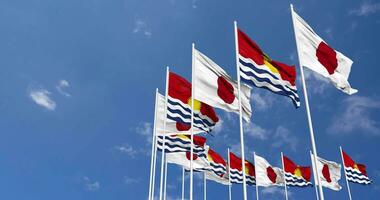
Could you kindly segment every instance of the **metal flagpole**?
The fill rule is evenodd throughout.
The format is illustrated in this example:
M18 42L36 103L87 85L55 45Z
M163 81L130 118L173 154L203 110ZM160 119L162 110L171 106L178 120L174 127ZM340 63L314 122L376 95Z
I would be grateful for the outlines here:
M158 88L156 88L155 97L155 101L154 118L153 126L152 139L151 156L150 176L149 189L149 195L148 199L152 200L152 192L154 187L153 180L153 176L155 176L155 174L153 170L154 166L155 158L154 160L155 154L155 146L156 138L155 140L156 134L156 127L157 109L158 111L157 107L158 93Z
M184 190L185 178L185 169L186 168L182 167L182 200L184 200L184 193L185 191L184 192L185 188Z
M283 152L281 152L281 156L282 164L284 175L284 181L285 195L285 199L288 200L287 183L286 180L285 172L286 174L285 169L283 156Z
M247 189L246 185L245 168L245 162L244 141L243 124L242 113L241 94L241 87L240 78L239 59L239 55L238 50L239 52L238 42L237 23L238 22L234 21L235 45L235 50L236 62L237 74L238 90L239 110L239 116L240 132L241 152L242 161L243 181L243 194L244 200L247 200Z
M228 188L229 186L229 200L232 200L232 195L231 186L232 188L230 177L231 173L230 175L230 151L228 147L228 169L229 183Z
M163 139L162 146L161 161L161 165L160 184L160 189L159 200L163 200L163 182L164 176L165 152L165 144L166 128L167 108L168 94L169 76L169 67L167 67L166 72L166 77L165 96L165 114L163 128Z
M259 200L259 190L257 181L256 168L257 167L256 162L256 155L254 151L254 158L255 172L255 177L256 175L255 179L256 193L256 200Z
M345 164L343 156L342 147L340 146L341 159L342 159L344 173L345 175L346 182L349 198L351 200L352 200L351 192L350 190L349 183L347 178L347 174L345 168Z
M192 69L191 88L191 128L190 126L191 134L191 142L190 161L190 200L193 200L193 145L194 147L193 140L194 136L193 138L194 113L194 81L195 73L194 66L194 53L195 45L196 44L192 43Z
M207 183L206 176L206 172L203 173L204 177L203 175L204 189L204 200L207 200Z
M293 6L294 5L290 4L292 14L293 28L294 28L295 38L297 49L299 64L300 69L301 73L301 78L303 86L303 90L305 101L306 110L307 114L309 129L312 147L313 153L313 155L315 163L317 163L317 152L314 135L312 122L310 110L309 105L307 90L304 76L303 67L303 66L300 59L299 45L298 45L296 33L295 28L294 18L293 13L294 13ZM320 183L320 178L318 170L316 172L317 177L317 181L319 190L319 195L321 199L322 200L324 200L324 198L322 186Z
M165 153L165 171L164 175L165 173L164 182L164 186L163 199L166 200L167 195L166 194L167 189L166 191L167 188L167 169L168 165L166 157L167 156Z
M154 198L155 192L155 182L156 172L156 168L157 152L157 135L155 130L154 145L155 143L154 150L154 154L153 169L152 185L152 187L151 200L155 199Z
M317 171L316 166L313 160L313 157L311 151L309 151L310 155L311 163L312 161L312 166L314 181L314 186L316 195L316 199L319 200L317 181L316 172L314 171Z

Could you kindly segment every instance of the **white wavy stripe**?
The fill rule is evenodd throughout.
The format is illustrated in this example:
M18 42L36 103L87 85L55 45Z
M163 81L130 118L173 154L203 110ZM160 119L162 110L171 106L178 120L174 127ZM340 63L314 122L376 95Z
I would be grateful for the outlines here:
M284 85L295 90L297 90L296 86L290 85L292 84L288 81L282 79L280 74L276 74L270 71L266 65L257 65L252 59L243 57L244 56L239 55L239 58L245 62L245 63L249 63L253 65L257 68L266 71L268 73L273 75L277 77L279 79L276 81L279 81L281 85ZM239 62L240 66L244 66L245 71L249 71L256 74L257 76L257 73L252 69L246 66L245 66ZM273 79L272 76L271 79Z
M191 148L190 144L183 144L179 142L173 142L165 140L165 149L174 149L178 150L182 149L187 151L186 147L187 148ZM196 151L201 151L205 149L203 147L195 146L192 148ZM157 144L157 145L159 149L162 149L162 145L160 144L161 143L163 143L163 140L159 140L157 141L161 142ZM175 147L170 147L170 146L174 146Z
M214 166L210 164L211 169L215 172L222 173L226 173L226 169L224 167L223 169L215 167Z
M200 111L194 110L194 113L198 114L201 118L207 120L209 123L214 124L215 124L215 122L207 116L202 114ZM189 108L187 109L191 110L191 106L187 104L184 104L181 100L173 98L169 96L168 95L168 99L170 99L172 101L180 104L184 107ZM180 110L184 112L182 113L188 113L191 117L191 113L186 112L188 111L183 110L183 109L181 106ZM197 117L195 116L194 116L195 118ZM169 103L168 105L170 105Z
M345 168L347 175L351 175L351 176L359 178L364 179L364 178L370 180L369 177L363 174L362 173L360 170L350 167L345 167Z
M183 118L180 114L174 113L172 113L168 111L167 114L168 115L174 118L178 118L177 117L182 119L183 121L187 123L191 123L191 119L187 119ZM205 129L205 131L209 131L211 130L209 126L198 123L194 123L193 125L195 125L193 126L201 129ZM196 117L195 119L197 119Z
M191 117L191 113L189 113L180 106L178 105L174 105L168 104L168 108L171 108L173 110L178 110L185 115L189 115L187 116ZM202 121L202 120L206 120L211 124L215 124L215 122L210 119L210 118L206 116L201 114L201 113L194 112L194 113L199 115L199 117L195 115L194 114L194 119ZM184 119L182 120L189 123L191 122L191 118L183 118L181 115L181 119ZM168 109L168 115L169 113L173 115L175 114L178 115L177 113L171 113Z
M347 180L351 182L362 184L367 184L365 185L371 184L371 181L367 180L363 180L355 179L348 177L347 176Z
M234 169L230 169L230 177L235 178L242 180L243 180L243 176L241 171ZM246 175L246 180L249 180L254 183L255 179L255 177L254 176Z
M301 181L308 182L302 177L298 177L288 172L285 173L285 178L289 179L290 180L297 181Z
M345 167L345 170L348 172L356 173L361 174L363 173L359 170L351 167Z
M165 142L165 150L170 150L174 151L172 150L188 151L187 147L188 148L190 148L189 146L179 145L175 145L169 144ZM203 151L204 149L200 147L194 147L193 150L199 152ZM162 149L162 145L158 143L157 146L160 149Z
M311 185L313 185L309 182L301 182L303 183L295 182L288 182L287 180L286 184L289 186L298 186L303 187Z
M346 174L356 178L364 179L368 179L369 181L369 177L366 176L362 174L362 175L355 174L350 172L351 171L346 171Z
M269 83L267 82L259 82L255 79L252 79L243 73L239 74L246 79L251 80L255 83L256 86L257 84L257 87L261 87L265 86L269 89L275 92L278 92L282 91L282 90L275 87ZM296 101L294 96L298 97L298 94L291 91L289 91L293 94L287 97L289 97L290 98L295 101Z
M296 90L298 89L294 86L291 87L284 83L284 81L273 79L273 77L267 74L260 74L255 71L252 70L252 69L241 64L240 63L240 67L242 71L245 76L246 77L252 77L247 75L243 72L250 72L254 74L258 77L261 78L265 78L269 79L271 84L276 85L284 86L282 87L286 89L285 90L296 94L295 92L290 89ZM245 78L252 81L253 77L252 78Z
M347 173L347 177L350 178L354 179L361 180L371 181L368 177L363 175L364 176L359 176L355 174Z

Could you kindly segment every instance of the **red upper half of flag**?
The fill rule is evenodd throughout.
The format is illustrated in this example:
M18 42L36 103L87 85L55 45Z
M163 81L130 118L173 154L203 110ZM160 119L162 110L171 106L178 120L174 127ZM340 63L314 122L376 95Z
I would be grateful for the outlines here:
M296 75L296 71L295 66L290 66L283 63L272 60L265 54L255 42L248 37L244 32L239 29L238 30L238 38L239 54L244 57L252 59L257 65L264 65L266 60L269 63L278 70L282 79L288 81L291 85L295 86Z
M230 153L230 166L232 169L236 169L240 171L242 171L242 159L231 152ZM251 176L255 176L255 169L253 164L246 160L245 163L246 170L246 174L250 175Z
M349 156L342 150L343 158L345 167L351 167L351 168L359 170L363 175L367 176L366 166L362 164L357 163Z
M191 91L192 87L190 82L189 82L184 78L170 71L169 76L169 88L168 95L172 98L178 99L179 100L183 103L188 105L191 101ZM215 112L214 108L205 103L201 102L200 103L200 113L208 117L213 121L218 123L219 119Z
M209 148L208 153L208 155L212 158L213 162L220 164L223 164L221 165L226 166L226 162L223 158L222 156L221 156L213 150L214 149Z
M311 167L309 166L300 166L296 164L291 160L288 157L284 156L283 155L284 165L284 171L288 173L290 173L296 176L302 176L306 181L310 181L311 173Z

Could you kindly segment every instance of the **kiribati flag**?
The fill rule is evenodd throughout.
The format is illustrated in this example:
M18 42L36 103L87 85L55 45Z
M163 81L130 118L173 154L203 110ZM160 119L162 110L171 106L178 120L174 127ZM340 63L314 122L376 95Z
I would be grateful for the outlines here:
M311 167L309 166L300 166L296 164L286 156L283 156L284 168L286 184L289 186L294 186L303 187L311 185L310 179L311 175Z
M367 185L371 183L372 182L369 178L367 174L366 167L365 165L357 163L349 156L342 150L342 152L344 163L344 167L346 174L347 177L346 177L348 181L355 183Z
M191 125L191 107L192 103L191 92L191 84L187 80L180 76L174 73L170 72L169 77L168 105L167 112L167 118L177 122L177 129L181 131L185 131L190 129ZM202 130L205 132L211 132L212 129L219 120L213 108L205 103L195 100L194 101L194 127Z
M246 83L260 88L264 88L269 90L277 94L283 95L291 98L294 104L298 108L300 105L300 101L295 83L296 77L296 71L294 66L290 66L273 60L268 57L253 40L252 40L244 33L239 29L237 30L238 34L239 60L240 72L241 80Z
M191 136L189 135L171 135L169 136L165 136L165 153L186 152L191 151ZM193 138L193 145L194 143L193 149L194 153L199 153L204 151L205 146L206 138L200 136L194 135ZM157 147L159 151L162 151L163 137L164 136L158 136L157 139Z
M230 182L236 184L243 183L242 161L242 159L238 157L234 154L230 152L230 155L229 172ZM249 185L254 185L256 184L255 173L255 168L253 164L247 161L245 161L245 166L246 172L245 170L246 179L246 183Z

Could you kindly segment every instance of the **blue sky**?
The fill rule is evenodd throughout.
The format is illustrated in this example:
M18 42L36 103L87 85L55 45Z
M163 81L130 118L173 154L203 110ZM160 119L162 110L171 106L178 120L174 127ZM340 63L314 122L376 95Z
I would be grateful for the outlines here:
M351 58L354 62L350 78L351 85L360 91L356 95L348 96L337 90L322 78L306 71L309 95L319 156L329 160L340 161L339 144L355 159L368 165L368 174L375 182L370 186L351 185L353 199L376 199L380 194L380 162L377 153L380 136L380 110L378 54L380 42L380 2L371 0L343 1L312 0L304 1L262 1L168 0L157 1L151 0L72 0L58 1L30 0L0 0L0 195L1 199L35 200L54 199L90 200L107 199L145 199L148 193L150 140L153 117L155 88L164 89L165 66L169 65L173 71L189 79L191 70L191 43L195 42L198 49L210 57L236 78L233 30L233 20L273 58L289 64L298 64L289 8L289 4L293 3L298 13L332 46ZM289 99L254 87L251 101L254 112L251 125L244 127L248 159L252 159L254 150L275 165L280 165L280 151L300 164L310 165L308 152L311 147L303 101L300 109L295 109ZM208 137L208 144L226 157L228 147L239 152L238 115L217 110L221 121L213 137ZM180 197L180 167L170 164L168 179L168 195L172 200ZM208 187L209 199L227 199L228 189L210 181ZM291 199L314 199L314 188L299 189L291 188ZM259 191L263 199L282 199L282 188L275 187ZM325 189L325 197L329 199L347 199L346 188L342 179L343 191L337 192ZM195 187L196 199L200 199L202 195L200 176L196 176ZM241 199L241 186L233 186L233 199ZM255 188L249 188L249 198L254 199ZM302 99L302 85L298 82L299 93Z

